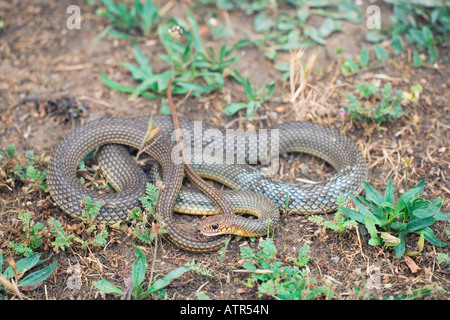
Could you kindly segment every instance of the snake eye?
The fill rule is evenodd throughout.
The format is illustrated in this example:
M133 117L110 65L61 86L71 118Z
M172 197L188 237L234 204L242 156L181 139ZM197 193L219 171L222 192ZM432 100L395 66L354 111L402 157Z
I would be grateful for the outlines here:
M216 230L216 228L217 230L219 226L218 223L216 223L212 225L212 229Z

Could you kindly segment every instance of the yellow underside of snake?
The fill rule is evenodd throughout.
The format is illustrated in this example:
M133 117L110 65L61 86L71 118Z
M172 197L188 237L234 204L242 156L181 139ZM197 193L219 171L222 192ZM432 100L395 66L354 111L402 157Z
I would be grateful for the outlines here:
M362 187L362 180L366 179L368 173L367 164L361 152L349 138L321 125L304 122L287 123L267 131L268 141L272 143L268 151L267 159L277 159L278 153L297 152L308 153L323 159L335 168L336 174L320 183L303 185L284 182L263 174L255 168L247 164L228 163L219 164L192 160L191 167L201 177L217 181L232 189L223 193L236 212L254 215L255 219L246 218L238 214L232 217L221 215L213 201L198 191L182 188L184 173L184 164L174 162L174 145L170 138L173 132L171 117L155 116L152 125L161 127L161 133L150 142L151 146L145 151L160 164L160 170L152 170L152 179L161 179L162 186L158 196L157 214L167 228L169 240L182 249L194 252L207 252L219 249L229 238L223 234L236 234L246 236L258 236L272 232L278 223L280 209L299 214L312 214L336 211L336 200L340 193L359 193ZM48 186L52 197L61 209L69 215L80 218L86 195L96 202L102 200L104 204L96 218L100 222L110 224L127 219L126 212L141 204L139 198L143 196L148 178L124 148L114 145L122 145L139 148L146 135L148 118L132 119L105 119L94 121L70 133L55 150L48 167ZM88 153L100 147L98 157L102 169L118 193L101 195L80 185L76 177L76 167ZM213 142L208 139L208 130L214 128L202 123L199 133L194 122L180 119L184 133L184 146L193 146L187 150L204 152ZM194 237L177 227L174 221L173 211L190 214L216 215L207 218L202 222L200 228L203 234L212 237ZM248 138L242 143L229 148L224 131L215 130L215 143L222 139L222 151L236 160L244 154L244 160L260 145L260 140ZM222 138L217 138L217 132L222 132Z

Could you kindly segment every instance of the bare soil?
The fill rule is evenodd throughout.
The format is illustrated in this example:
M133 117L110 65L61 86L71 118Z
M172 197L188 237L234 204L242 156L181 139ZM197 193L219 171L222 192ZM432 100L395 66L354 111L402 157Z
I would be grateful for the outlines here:
M94 9L81 0L61 1L28 1L10 0L0 2L0 19L6 23L0 34L0 148L14 143L19 158L25 159L26 150L33 150L47 161L62 138L72 130L91 120L108 117L132 117L160 113L159 103L144 98L128 101L128 95L108 89L99 77L102 70L117 81L135 85L130 75L119 63L134 61L129 41L105 39L97 42L92 39L107 26L107 21L95 14ZM366 70L346 79L339 74L342 60L335 52L337 46L344 47L346 56L354 56L370 44L364 41L365 25L345 23L342 32L333 35L324 47L319 47L319 58L312 82L324 92L331 92L325 114L308 114L306 119L327 124L339 131L345 131L364 151L370 163L369 183L383 193L389 177L393 179L397 199L405 189L405 172L401 159L406 157L413 158L413 168L408 171L407 187L411 188L422 179L427 180L422 197L432 200L440 197L445 199L441 212L450 214L450 129L448 48L441 48L437 67L412 68L411 50L372 70ZM449 253L448 247L438 248L426 244L423 253L410 259L419 269L414 269L406 258L398 259L392 249L369 246L365 235L351 230L341 233L321 230L305 216L284 215L274 235L279 260L288 265L290 258L296 258L301 247L306 244L311 247L308 267L312 275L332 287L335 299L352 299L367 298L367 293L378 299L391 296L406 295L427 286L432 292L421 299L449 300L450 295L450 279L448 266L437 264L435 258L438 252ZM35 288L23 288L23 294L28 299L82 300L103 298L92 282L105 279L124 289L135 259L133 245L140 245L152 264L152 248L146 247L125 233L111 229L107 245L100 249L81 249L75 245L65 252L53 252L50 237L39 250L42 258L50 257L49 263L58 261L57 269L51 277ZM229 245L222 263L218 262L219 253L203 254L186 253L163 239L154 265L154 274L164 274L193 260L210 270L214 278L191 272L171 283L167 289L169 300L196 299L201 292L213 299L251 300L268 298L258 297L257 286L248 289L242 282L247 282L248 274L235 271L243 269L240 247L246 244L257 250L258 240L234 239ZM344 91L352 91L353 83L377 80L382 82L391 81L395 89L408 90L411 85L419 83L424 87L419 103L405 107L405 115L398 120L386 122L379 129L375 124L355 122L339 116L339 109L345 102ZM48 193L17 184L0 184L0 252L7 258L21 259L10 248L9 241L17 241L21 231L17 216L26 209L35 214L34 220L44 222L53 216L62 222L66 230L75 232L79 222L67 216L54 205ZM241 57L234 66L258 85L270 79L277 82L276 94L256 113L266 118L250 122L245 119L234 122L232 128L265 127L299 118L296 110L289 103L289 84L256 47L248 46L239 50ZM245 117L244 111L233 117L224 116L223 111L229 100L240 101L244 99L243 90L231 80L227 80L224 90L200 98L190 97L177 107L180 116L222 126L239 117ZM319 179L333 171L329 166L309 156L290 156L283 158L279 178L290 182L298 178ZM157 70L164 65L155 54L163 49L155 35L138 43ZM66 28L67 6L77 4L82 10L81 30L70 30ZM243 27L251 30L251 21L240 12L230 12L229 17L235 34L228 41L235 41ZM81 269L81 288L71 290L68 286L71 265ZM207 44L221 45L220 41L213 41L202 17L209 8L202 8L196 12ZM438 222L432 227L438 239L448 243L444 230L448 223ZM183 16L189 1L183 2L172 7L171 14ZM180 223L192 224L197 218L179 217ZM415 250L416 238L408 241L408 250ZM222 13L218 19L225 25L227 20ZM2 296L7 299L15 297L9 293ZM333 219L333 215L325 215L325 219ZM288 54L282 56L288 64Z

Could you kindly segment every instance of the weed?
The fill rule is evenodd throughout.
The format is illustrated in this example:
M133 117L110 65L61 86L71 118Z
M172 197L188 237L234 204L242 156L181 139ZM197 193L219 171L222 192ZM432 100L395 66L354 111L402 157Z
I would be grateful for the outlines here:
M438 264L441 264L450 265L450 258L449 254L443 253L438 253L436 257L436 260Z
M374 49L363 48L359 56L357 56L353 59L349 57L345 57L345 58L341 66L341 71L344 76L349 76L353 75L358 72L379 66L381 63L385 63L389 58L389 54L384 48L379 45L375 45ZM377 60L375 61L378 62L375 66L369 66L370 59L370 55L373 50Z
M33 189L45 191L47 188L47 182L46 180L47 174L46 170L41 171L35 167L39 166L43 162L42 158L34 155L34 151L31 150L27 152L25 164L21 164L19 160L16 157L15 145L9 145L4 152L0 151L0 177L5 176L9 178L6 182L9 182L13 187L15 181L26 184Z
M393 14L389 19L389 28L383 29L381 33L374 31L369 32L366 36L366 40L373 42L378 42L390 38L392 42L392 48L395 54L403 52L402 39L406 40L408 43L415 44L414 57L414 66L419 67L422 62L416 50L427 49L428 59L427 63L432 63L437 59L438 55L437 46L449 40L447 36L450 26L450 16L449 12L450 4L440 1L433 1L419 0L415 1L401 0L383 0L385 2L393 5Z
M450 220L450 216L439 211L443 202L442 198L431 201L426 200L419 197L425 185L424 179L411 189L405 192L398 200L396 205L394 205L394 192L391 178L387 185L384 196L377 191L363 180L366 198L350 195L358 210L358 211L347 208L341 206L340 208L347 217L365 225L371 237L369 244L375 246L385 245L394 247L397 257L401 258L404 254L411 255L415 255L420 253L423 249L425 240L436 246L442 247L447 245L435 237L434 233L429 227L438 220ZM418 233L420 236L417 245L419 252L406 252L405 236L410 233Z
M95 226L93 226L95 219L104 203L104 202L100 200L95 204L93 203L91 198L87 196L85 196L84 205L86 209L82 211L82 215L83 221L85 221L90 227L88 228L88 232L95 230Z
M9 262L10 266L3 272L1 272L3 263L3 254L0 254L0 291L5 290L10 291L22 299L22 296L19 290L20 287L30 286L38 284L48 278L53 272L57 266L57 262L47 267L29 274L23 278L22 277L30 270L36 266L45 262L46 261L40 260L40 256L38 253L34 253L18 261L17 263L12 260Z
M144 210L138 207L134 208L134 209L127 212L128 217L132 222L132 228L134 236L141 241L146 244L152 244L158 236L166 232L165 228L161 226L156 215L155 209L156 209L158 189L152 184L148 183L145 192L145 196L140 198L142 205ZM151 229L147 227L149 220L157 221L153 225Z
M138 31L144 36L148 36L159 20L158 12L160 7L154 4L152 0L147 0L142 4L140 0L135 0L134 5L129 6L124 2L116 2L112 0L101 0L105 8L99 9L96 10L96 14L103 16L112 22L112 24L103 30L96 38L97 41L107 34L112 38L128 39L132 41L134 35Z
M34 253L33 251L39 247L42 243L43 230L44 228L43 224L39 222L36 223L32 220L33 216L28 210L21 214L19 214L18 218L23 224L22 231L24 232L21 236L21 242L17 243L13 241L10 241L9 244L14 251L18 254L22 254L27 257Z
M144 281L146 270L147 259L141 249L135 246L135 251L136 259L133 265L132 272L132 287L131 294L134 299L141 300L151 295L157 298L166 298L167 292L163 289L168 286L172 280L178 278L191 269L188 267L180 267L170 272L166 276L158 275L158 278L155 282L151 277L146 287ZM106 280L105 279L93 283L101 292L107 294L109 293L117 295L123 295L124 291L118 288Z
M333 221L324 221L323 217L316 215L308 216L308 220L315 223L319 225L330 229L334 231L343 232L349 228L357 226L357 222L351 219L347 219L342 211L341 206L345 206L347 198L344 194L340 194L337 199L337 205L339 206Z
M72 243L71 238L72 240L75 236L72 234L67 235L62 226L60 221L55 219L56 218L50 218L49 222L51 233L53 233L55 237L55 241L54 241L50 243L54 246L54 250L56 251L60 250L65 251L66 247L70 247Z
M157 30L160 39L167 53L157 55L160 59L167 63L171 69L156 75L147 58L136 44L132 44L133 53L138 65L123 62L122 65L130 71L133 78L141 83L135 88L129 87L117 83L105 74L101 73L104 83L110 88L122 92L130 93L130 100L140 96L152 99L157 99L159 95L165 93L169 77L173 77L173 84L172 93L177 94L185 94L189 92L198 97L203 94L222 89L224 84L224 71L239 58L231 56L236 49L248 43L248 41L239 41L229 48L224 45L220 48L220 52L216 53L210 46L205 50L199 31L198 25L192 13L188 11L187 16L188 24L179 18L170 22L182 27L176 30L184 30L182 34L187 41L183 43L174 35L173 28L166 24L160 25ZM187 32L188 27L192 32Z
M239 111L239 110L246 109L247 118L252 119L256 112L260 107L262 103L268 100L273 94L275 90L275 82L266 82L259 90L255 92L250 82L248 77L242 77L236 70L234 73L234 77L239 83L243 84L245 95L249 102L241 103L232 103L228 104L224 111L225 115L232 115Z
M396 119L402 116L404 113L403 109L401 105L404 95L399 89L396 94L392 96L392 86L390 82L386 84L381 91L381 102L377 96L378 91L378 87L368 83L363 85L357 83L355 86L359 93L360 99L349 93L345 93L347 104L344 108L347 115L355 119L363 121L372 120L378 124L390 119Z
M342 20L346 20L354 22L360 21L361 13L357 6L348 1L336 1L332 0L318 1L288 1L278 2L265 0L253 1L226 1L202 1L211 4L215 2L216 6L223 10L239 10L244 12L248 15L254 14L253 23L253 27L254 31L263 37L252 41L252 42L263 51L267 59L276 60L278 51L286 51L298 49L310 46L316 43L323 45L325 41L331 34L340 30L342 26ZM308 19L313 16L326 17L322 24L317 28L308 23ZM272 14L276 11L277 15Z
M265 295L282 300L315 299L321 296L331 297L332 294L329 288L317 285L317 280L311 277L308 269L304 268L309 261L309 246L304 246L301 248L297 259L290 259L294 266L282 266L281 261L276 261L276 248L272 239L267 238L258 245L262 249L256 253L249 247L241 247L241 256L246 261L242 266L252 274L244 285L249 287L253 287L253 283L258 283L258 297Z

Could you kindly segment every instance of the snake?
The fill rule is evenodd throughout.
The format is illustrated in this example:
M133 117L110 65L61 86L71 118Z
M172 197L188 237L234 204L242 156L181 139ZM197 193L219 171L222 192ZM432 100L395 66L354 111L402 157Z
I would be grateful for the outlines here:
M248 236L264 235L274 230L279 220L279 212L285 210L293 214L317 214L331 212L337 209L336 199L342 193L358 194L362 189L362 181L367 179L368 169L367 162L361 151L350 138L323 125L309 122L296 122L286 123L267 129L267 136L271 143L270 148L262 158L267 164L267 159L276 159L281 154L291 152L307 153L322 159L330 164L337 172L329 178L316 184L299 184L282 181L264 173L248 163L250 154L259 148L261 140L249 138L241 143L227 144L228 131L199 122L180 119L185 149L204 152L211 149L211 145L222 146L223 153L236 158L243 153L244 163L216 163L209 161L194 161L189 165L200 177L214 180L233 190L222 192L234 210L256 216L256 220L237 215L221 215L214 201L198 191L183 188L184 164L174 161L173 124L170 116L153 116L153 126L161 128L145 151L160 165L153 175L161 184L156 211L168 231L166 235L170 241L183 250L202 253L218 250L229 240L229 234ZM86 195L95 202L100 201L104 203L95 219L101 223L112 224L129 219L126 212L140 205L139 198L143 196L148 178L131 157L126 149L116 145L123 145L139 149L147 133L148 116L134 119L121 119L117 118L94 120L68 134L57 147L50 160L47 176L49 192L56 203L66 214L81 219ZM100 146L99 157L103 159L102 169L118 179L112 184L118 192L106 195L101 195L80 185L76 177L77 166L86 155ZM173 211L185 213L199 213L209 215L200 225L201 234L195 237L175 225ZM215 137L208 138L212 131ZM194 160L199 153L194 153Z

